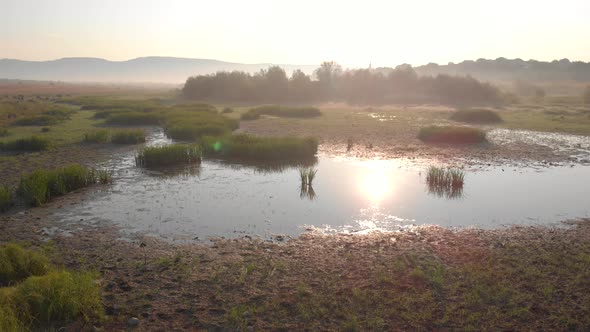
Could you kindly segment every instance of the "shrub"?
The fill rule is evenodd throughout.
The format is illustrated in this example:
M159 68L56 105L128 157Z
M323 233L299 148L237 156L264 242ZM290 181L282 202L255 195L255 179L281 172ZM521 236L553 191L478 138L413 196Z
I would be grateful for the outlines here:
M112 143L119 144L133 144L144 143L146 140L146 136L145 131L140 129L136 130L129 129L127 130L120 130L113 133L111 139Z
M84 141L84 142L91 143L107 143L109 140L109 131L105 129L102 129L98 130L94 130L85 134Z
M33 276L28 278L16 287L13 294L13 302L19 305L21 313L21 321L29 322L36 326L45 326L66 323L81 317L86 321L102 318L103 312L100 297L100 286L95 282L96 276L93 272L77 273L65 271L54 271L42 276Z
M304 138L290 137L260 137L243 134L220 137L219 138L207 137L203 141L203 153L206 155L224 158L259 160L292 160L309 158L313 158L317 152L318 144L317 139L309 137Z
M49 139L37 136L31 136L33 137L19 139L2 143L0 143L0 150L11 151L41 151L50 149L52 145Z
M36 206L42 205L53 197L63 195L67 193L99 182L104 183L110 182L110 175L105 171L98 171L94 169L87 168L78 164L68 166L52 170L47 170L39 169L28 175L22 177L19 185L18 192L22 196L26 203Z
M190 144L174 144L170 145L157 147L147 147L141 150L136 157L136 164L139 166L149 167L166 166L178 164L195 163L201 161L201 153L198 145Z
M249 110L241 115L241 120L253 120L257 119L262 115L270 115L280 117L303 118L307 118L321 116L320 110L314 107L288 107L276 105L266 105L264 106L260 106Z
M9 135L9 133L7 129L5 128L0 128L0 137L5 137Z
M41 127L41 132L43 133L50 132L51 129L48 127L43 127L42 129Z
M7 210L13 205L12 194L12 193L9 187L3 186L0 185L0 212L3 212Z
M222 114L227 114L232 113L235 111L230 107L226 107L222 110Z
M18 245L13 243L11 243L0 246L0 285L5 286L19 282L30 276L38 276L43 275L48 272L50 267L48 259L44 256L32 250L25 249Z
M440 143L463 144L480 143L486 141L486 135L484 131L476 128L459 126L429 126L420 129L418 136L419 139L425 142L432 143Z
M453 113L449 119L460 122L475 123L495 123L502 122L502 118L495 112L491 110L483 109L467 109L463 110L459 110Z

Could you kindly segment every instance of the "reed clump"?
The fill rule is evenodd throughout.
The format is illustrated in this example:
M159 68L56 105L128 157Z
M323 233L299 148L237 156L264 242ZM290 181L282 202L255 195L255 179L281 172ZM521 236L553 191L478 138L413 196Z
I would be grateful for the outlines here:
M67 166L51 170L39 169L28 175L22 177L18 188L18 192L27 203L34 206L39 206L47 202L53 197L63 195L72 191L98 183L106 184L112 181L110 173L104 170L97 170L92 168L88 168L78 164L74 164Z
M108 143L110 139L110 134L109 130L105 129L101 129L97 130L94 130L89 132L85 134L84 138L84 142L91 143L99 143L101 144Z
M144 130L140 129L125 129L121 130L118 130L112 133L111 138L111 142L117 144L135 144L144 143L146 140L146 134Z
M450 120L461 122L481 124L487 124L498 123L503 121L499 114L494 111L486 109L463 109L455 112L450 116Z
M0 142L0 150L9 151L40 151L49 150L53 145L49 139L43 137L37 136L32 136L29 138L23 138L5 142Z
M308 118L321 116L321 113L319 109L314 107L291 107L276 105L265 105L249 109L247 112L242 114L241 117L242 120L254 120L260 118L261 115L268 115L280 117L299 118Z
M182 164L197 163L201 161L201 150L198 144L173 144L171 145L152 147L147 147L139 151L135 158L137 166L148 167L168 166Z
M0 212L4 212L14 205L12 192L9 187L0 185Z
M425 142L432 143L468 144L481 143L486 141L486 134L483 130L476 128L460 126L429 126L420 129L418 136L419 139Z
M203 148L203 153L208 156L231 159L258 160L272 160L276 161L283 160L301 160L314 158L318 148L318 140L314 138L310 137L301 138L297 137L263 137L244 134L235 135L220 137L205 137L202 142Z
M432 166L428 169L426 180L430 194L431 192L439 196L444 196L448 198L456 198L461 196L464 184L465 174L462 170L450 168L444 168Z

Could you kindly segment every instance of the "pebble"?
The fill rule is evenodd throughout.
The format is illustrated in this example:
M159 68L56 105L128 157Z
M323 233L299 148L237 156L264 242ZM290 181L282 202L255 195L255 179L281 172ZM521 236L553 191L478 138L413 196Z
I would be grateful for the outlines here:
M139 319L135 317L132 317L128 320L127 325L130 327L135 327L139 325Z

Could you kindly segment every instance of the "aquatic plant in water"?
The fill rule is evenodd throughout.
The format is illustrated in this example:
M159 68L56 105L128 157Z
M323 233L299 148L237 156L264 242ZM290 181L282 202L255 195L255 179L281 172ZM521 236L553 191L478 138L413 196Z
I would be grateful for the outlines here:
M195 144L173 144L169 145L156 147L147 147L139 151L136 157L136 166L148 167L167 166L181 164L196 163L201 161L201 151L199 146Z
M313 201L316 195L312 185L315 177L317 173L317 169L311 168L300 168L299 173L301 182L300 191L300 198L306 197Z
M427 183L429 193L434 194L440 197L453 198L458 198L462 196L465 174L462 170L449 168L443 168L432 166L427 171L426 183Z

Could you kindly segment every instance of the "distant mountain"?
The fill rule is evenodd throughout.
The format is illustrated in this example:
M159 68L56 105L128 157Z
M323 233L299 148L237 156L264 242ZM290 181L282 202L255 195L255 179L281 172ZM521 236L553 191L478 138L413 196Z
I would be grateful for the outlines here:
M446 65L438 65L433 63L423 66L415 67L416 72L421 75L435 75L440 74L463 75L470 75L480 80L493 81L514 81L519 80L535 82L560 81L576 81L585 82L590 81L590 63L578 61L573 62L567 59L557 60L546 62L530 60L498 58L494 60L480 59L473 61L464 61L460 63L450 63Z
M184 83L189 76L214 73L218 71L228 71L239 70L253 73L267 68L273 64L246 64L225 62L217 60L165 57L142 57L126 61L113 61L97 58L65 58L49 61L29 61L10 59L0 59L0 79L44 80L55 81L88 82L147 82L170 83ZM279 64L289 74L296 68L310 74L317 66L303 65L289 65Z

